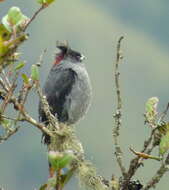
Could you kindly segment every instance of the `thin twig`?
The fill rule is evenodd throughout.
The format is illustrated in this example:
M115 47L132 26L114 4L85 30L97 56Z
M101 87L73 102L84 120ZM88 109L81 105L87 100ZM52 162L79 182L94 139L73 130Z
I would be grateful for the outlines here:
M130 182L129 181L134 175L138 168L142 165L143 159L137 156L137 157L131 160L128 172L127 173L127 177L126 182ZM140 152L144 153L149 154L151 153L155 146L156 145L151 144L153 145L149 148L148 148L152 142L153 137L155 132L157 129L158 128L154 128L151 132L150 137L144 142L144 146L143 148ZM163 120L167 113L169 108L169 103L168 103L165 110L162 113L157 123L158 125L162 120L163 122Z
M40 87L40 85L41 84L37 83L37 92L40 98L41 103L43 107L44 112L45 112L47 119L48 117L49 123L51 123L54 128L55 129L59 129L59 124L57 118L51 113L50 108L45 96L44 96L42 91Z
M129 169L128 169L126 177L124 181L123 186L124 187L128 184L130 180L135 174L137 170L142 164L143 159L138 156L136 157L130 161ZM142 150L140 152L148 154L150 154L152 150L153 150L154 146L148 151L147 150L152 141L154 133L156 129L156 128L152 130L149 139L144 142L144 146Z
M19 72L17 72L14 77L13 80L13 81L10 87L6 97L5 98L1 106L1 112L2 114L5 110L10 100L10 97L13 95L14 91L15 90L17 85L16 84L17 79L19 74Z
M23 119L17 120L19 119L12 118L8 116L2 115L1 116L1 117L6 119L11 120L16 122L17 121L23 121Z
M23 30L24 33L28 27L31 23L41 11L45 8L47 7L43 5L33 14L33 15L29 21L28 21Z
M10 99L9 103L12 103L13 104L15 109L19 110L22 114L23 118L22 117L22 121L28 121L26 122L30 123L35 127L39 129L43 132L49 135L49 136L53 136L53 134L50 130L46 128L46 126L38 122L30 116L20 104L15 96L13 95ZM7 94L4 90L0 89L0 96L5 97Z
M156 156L152 156L152 155L146 153L140 152L135 151L134 149L130 147L129 150L134 154L138 156L143 160L144 159L153 159L159 161L161 161L161 158ZM150 149L150 151L151 151L151 150Z
M43 58L45 54L47 51L47 49L44 49L44 50L41 55L40 54L39 61L35 64L40 67L41 66L43 62Z
M169 103L168 103L165 110L163 111L157 123L158 124L160 124L164 119L167 114L167 113L169 109Z
M6 83L6 87L7 85L9 89L11 85L6 73L5 72L3 69L2 72L1 72L4 79L4 82Z
M117 48L116 60L115 65L115 82L117 97L117 110L121 110L122 106L122 102L120 88L120 84L119 79L120 75L119 70L119 65L122 59L122 56L120 50L121 52L121 42L124 38L125 37L121 36L118 41Z
M152 130L149 138L147 138L149 139L144 141L144 146L141 152L146 152L147 149L151 143L153 138L153 136L156 130L156 128Z
M19 97L18 95L19 99L18 100L20 104L20 108L21 106L23 108L26 101L29 93L32 87L33 87L33 83L30 85L25 86L25 84L23 84L22 89L20 92ZM15 126L17 123L17 121L20 121L21 113L21 111L19 110L16 121L15 122Z
M20 126L17 127L9 132L8 132L6 136L0 136L0 144L6 141L7 140L19 130Z
M121 116L122 102L120 88L120 84L119 79L120 81L119 75L120 77L119 69L119 65L121 61L122 57L120 50L121 50L121 41L122 41L124 37L122 36L121 36L118 41L117 47L117 51L115 65L115 70L114 74L115 80L116 93L117 97L117 106L116 113L114 115L115 125L113 129L113 134L115 149L115 153L117 162L120 168L121 172L123 176L123 178L126 174L126 170L122 161L122 151L119 142L118 138L120 129L121 127Z
M143 189L143 190L147 190L151 188L155 188L155 186L158 182L159 184L159 182L166 172L169 171L169 166L168 168L169 164L169 153L166 159L164 163L163 161L160 167L157 171L156 173L152 178L146 185Z
M56 177L56 185L55 190L62 190L61 181L61 169L58 169Z
M7 92L8 92L9 88L8 87L5 83L3 79L0 77L0 84L3 89Z
M24 116L24 120L28 122L29 123L30 123L35 127L36 127L42 131L44 133L50 136L53 136L53 134L50 130L46 128L46 126L38 122L30 116L29 115L26 111L21 111L22 115Z
M44 111L47 118L50 124L53 126L54 130L57 129L59 129L59 123L57 117L52 114L50 110L50 107L46 98L46 96L44 96L41 88L40 85L39 81L36 81L35 84L37 88L37 92L39 96L40 100L40 104L41 104L43 108L43 112ZM41 66L41 65L43 61L43 57L46 52L46 48L42 53L39 58L39 62L38 60L37 66Z
M2 54L0 54L1 59L0 62L0 73L1 73L3 69L7 67L7 66L11 63L7 61L12 54L13 56L13 52L14 54L21 43L22 44L26 39L27 41L28 37L26 34L20 34L18 37L13 39L8 42L8 51L7 51Z

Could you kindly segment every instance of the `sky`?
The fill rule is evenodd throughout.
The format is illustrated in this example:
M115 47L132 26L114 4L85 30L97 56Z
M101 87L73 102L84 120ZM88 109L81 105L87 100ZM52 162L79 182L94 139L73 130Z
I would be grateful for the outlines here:
M93 162L99 173L107 178L111 177L112 173L119 175L119 170L115 161L112 134L113 120L112 116L116 106L115 90L113 74L114 69L113 64L115 60L117 39L122 35L125 37L122 43L123 62L120 66L121 78L121 86L123 105L122 126L120 139L123 152L125 165L128 166L130 159L134 157L129 151L130 145L137 150L141 149L143 142L150 133L150 129L144 125L144 120L143 115L147 99L154 96L158 97L160 101L158 108L159 112L163 110L167 104L169 95L168 86L169 77L168 73L169 69L169 42L168 38L169 30L168 20L169 9L168 2L163 0L154 2L153 0L146 1L122 0L108 0L104 1L100 0L74 0L70 1L64 0L58 0L42 12L38 16L30 26L27 31L29 34L29 40L23 44L19 51L22 51L22 59L27 61L25 72L29 73L31 65L36 63L43 50L47 47L47 52L44 58L44 63L41 69L41 83L43 86L49 70L54 59L56 40L68 40L71 46L84 54L87 58L85 63L91 79L93 91L93 100L89 111L83 120L78 123L76 132L84 147L87 159ZM32 190L39 187L47 178L47 149L41 142L41 133L36 129L28 124L23 124L20 131L6 142L0 145L0 151L1 159L0 166L1 170L0 175L0 183L5 189L12 190L24 189L25 190ZM39 6L35 0L24 1L20 0L12 1L7 0L0 4L0 17L3 17L11 6L16 6L20 7L23 13L29 17L37 10ZM160 165L157 161L146 161L144 166L137 173L135 178L143 182L148 181ZM27 104L27 109L34 118L38 119L38 96L32 91ZM155 188L166 190L168 185L168 173ZM79 185L78 181L75 177L66 189L85 189ZM151 154L158 155L158 149Z

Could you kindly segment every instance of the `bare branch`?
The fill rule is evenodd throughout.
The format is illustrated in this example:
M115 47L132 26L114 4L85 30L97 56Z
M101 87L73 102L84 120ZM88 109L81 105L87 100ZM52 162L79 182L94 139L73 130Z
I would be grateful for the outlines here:
M140 166L141 166L143 162L143 158L140 158L138 155L137 157L131 160L128 172L127 171L127 176L126 183L130 181L129 180L135 175L135 173ZM151 131L150 137L146 140L144 142L144 146L142 150L140 152L148 154L150 154L156 145L153 144L152 141L154 134L157 129L157 127L155 128ZM162 113L157 123L158 125L162 120L163 122L163 120L167 113L169 108L169 103L168 103L165 110ZM150 145L150 149L149 147Z
M53 134L50 130L46 128L46 126L38 122L30 116L29 115L26 111L21 111L22 115L25 117L24 120L30 123L35 127L36 127L42 131L43 132L50 136L53 136Z
M143 158L142 158L139 156L136 157L130 161L129 170L128 168L127 174L125 178L124 182L122 186L124 187L128 184L130 180L135 174L137 170L142 164ZM153 149L156 146L152 145L152 146L149 150L148 148L152 141L154 133L156 129L156 128L152 130L149 139L144 142L144 146L142 150L139 152L143 153L150 154Z
M143 159L141 160L146 159L153 159L159 161L161 161L161 158L159 157L153 156L149 154L141 152L138 152L134 150L134 149L130 147L131 148L129 148L131 152L141 158Z
M6 73L5 74L5 70L3 68L2 72L1 72L4 79L4 82L9 89L11 85Z
M121 171L123 176L127 175L126 174L126 170L123 164L122 159L122 151L118 140L119 132L119 131L121 127L121 116L122 102L120 88L120 84L119 79L120 81L119 65L122 59L121 50L121 41L122 41L124 37L123 36L119 38L117 46L117 51L115 65L114 78L115 76L115 83L117 99L117 107L116 112L113 117L114 117L115 123L115 125L113 129L113 136L114 140L115 150L116 159Z
M167 113L169 109L169 103L168 103L165 110L163 111L157 123L158 124L160 124L164 119L167 114Z
M6 141L19 130L20 126L17 127L11 130L4 136L0 136L0 144Z
M9 103L12 103L13 104L15 109L20 111L22 115L23 116L22 121L26 121L32 124L33 126L38 128L39 129L43 132L49 135L49 136L53 136L53 134L50 130L46 128L46 126L38 122L29 115L21 105L16 98L15 96L14 98L14 94L10 99ZM6 92L4 90L0 89L0 96L4 97L6 96Z
M44 50L41 55L40 54L39 60L36 64L37 66L41 66L43 62L43 57L44 55L47 51L47 49L44 49Z
M37 91L40 98L40 100L43 106L44 111L49 121L55 129L59 129L59 126L57 118L52 114L51 114L49 105L47 101L45 96L44 96L40 87L39 83L37 83Z
M24 121L22 119L18 120L19 119L12 118L8 116L2 115L0 115L1 117L9 120L16 121Z
M158 182L159 184L159 182L166 172L169 171L169 166L168 168L169 164L169 153L166 159L164 164L163 161L160 167L157 171L156 173L152 178L146 185L143 189L143 190L147 190L151 188L155 188L155 186Z
M9 89L7 93L7 95L4 100L1 106L1 112L2 114L5 110L10 100L10 97L13 95L14 91L15 90L17 85L16 86L16 81L18 77L19 73L17 72L14 77L13 80L12 84L11 84Z
M115 84L116 88L117 100L117 110L121 110L122 106L122 102L120 88L120 84L119 80L120 81L119 77L120 77L119 69L119 65L123 57L122 58L121 49L121 42L124 38L125 37L121 36L118 41L117 48L116 60L115 65Z
M23 30L24 33L28 27L33 21L40 12L45 8L47 7L44 5L42 5L33 15L29 21L28 21Z
M0 84L3 89L4 89L7 93L9 89L6 84L5 84L3 79L1 77L0 79Z

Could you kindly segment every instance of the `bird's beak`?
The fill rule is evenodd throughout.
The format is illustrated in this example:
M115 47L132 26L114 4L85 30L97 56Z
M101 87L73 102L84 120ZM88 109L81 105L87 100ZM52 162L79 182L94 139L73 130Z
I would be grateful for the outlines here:
M85 58L86 57L82 54L80 58L80 61L83 61Z

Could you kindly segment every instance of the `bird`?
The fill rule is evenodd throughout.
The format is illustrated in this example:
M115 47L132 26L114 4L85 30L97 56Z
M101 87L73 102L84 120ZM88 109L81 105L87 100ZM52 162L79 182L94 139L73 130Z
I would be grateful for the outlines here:
M42 90L45 96L50 108L52 114L57 117L59 123L63 123L67 125L73 125L83 118L88 110L91 103L92 91L91 82L83 60L85 59L85 56L77 51L73 50L67 43L61 42L57 42L57 47L59 51L56 55L55 59L52 66L50 70L46 81ZM39 117L40 121L47 124L48 120L44 111L42 103L40 100L39 107ZM50 137L44 133L44 144L50 144Z

